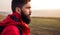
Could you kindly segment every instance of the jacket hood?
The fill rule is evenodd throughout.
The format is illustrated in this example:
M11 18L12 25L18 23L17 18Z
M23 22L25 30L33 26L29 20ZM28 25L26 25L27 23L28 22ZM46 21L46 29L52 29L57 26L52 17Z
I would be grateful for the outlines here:
M26 23L22 21L20 14L18 14L17 12L14 12L12 15L8 15L7 18L1 22L0 22L0 26L7 26L7 25L20 25L22 28L27 34L30 33L30 29ZM13 16L12 18L11 16ZM17 21L14 21L17 20ZM14 17L15 17L15 18Z
M9 24L17 25L18 24L19 25L23 22L21 18L20 14L19 14L16 12L15 12L12 14L7 16L7 18L2 21L1 23L0 21L0 26L11 25Z

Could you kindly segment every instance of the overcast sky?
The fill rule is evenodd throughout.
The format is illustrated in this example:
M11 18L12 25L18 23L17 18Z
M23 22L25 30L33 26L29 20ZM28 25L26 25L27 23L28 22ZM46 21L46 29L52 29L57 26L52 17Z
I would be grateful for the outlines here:
M55 9L55 10L58 10L59 9L60 10L60 0L31 0L31 7L32 7L31 9L33 10L54 10ZM0 11L11 11L11 0L0 0ZM41 11L37 11L38 13L36 14L36 12L32 12L32 15L39 15L40 14L40 15L45 15L46 14L48 15L47 12L43 12L44 14L41 14L42 12ZM52 12L48 11L50 13L54 12L55 14L52 14L52 15L55 15L59 13L59 16L60 16L60 11L59 12L57 11L55 12L55 11L52 11ZM56 12L58 12L56 13ZM39 13L39 14L38 13Z
M40 9L39 10L43 9L41 10L46 9L60 9L60 0L31 0L31 6L32 8L31 9L33 10L38 9L36 10ZM0 0L0 11L3 10L3 11L7 11L11 10L11 0Z
M11 7L11 0L0 0L0 11L10 11L11 10L10 5Z
M60 0L33 0L31 1L32 9L60 9Z

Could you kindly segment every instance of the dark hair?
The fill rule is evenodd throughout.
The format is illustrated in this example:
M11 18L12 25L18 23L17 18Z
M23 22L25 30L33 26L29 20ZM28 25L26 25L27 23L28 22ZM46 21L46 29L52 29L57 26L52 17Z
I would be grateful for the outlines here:
M15 12L15 8L18 7L22 8L24 4L27 4L25 3L30 2L30 0L12 0L12 1L11 5L12 3L11 7L13 12Z

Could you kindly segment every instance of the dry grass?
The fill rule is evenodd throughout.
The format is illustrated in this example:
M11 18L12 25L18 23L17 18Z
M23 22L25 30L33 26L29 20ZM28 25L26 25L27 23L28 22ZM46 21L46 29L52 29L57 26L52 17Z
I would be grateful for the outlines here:
M40 17L36 18L38 17L34 17L30 19L32 20L30 24L29 24L31 31L31 35L60 35L60 18L38 18ZM2 16L4 17L0 17L0 21L4 19L6 17Z
M34 18L36 17L30 19L32 20L30 25L29 25L31 29L31 35L60 35L60 18Z

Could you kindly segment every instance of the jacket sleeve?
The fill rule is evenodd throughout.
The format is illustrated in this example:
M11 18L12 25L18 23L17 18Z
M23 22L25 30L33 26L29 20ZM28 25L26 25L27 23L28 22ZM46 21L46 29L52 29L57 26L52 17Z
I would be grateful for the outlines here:
M6 26L8 27L4 28L4 30L3 30L1 35L20 35L18 28L16 26L10 25L11 26Z

